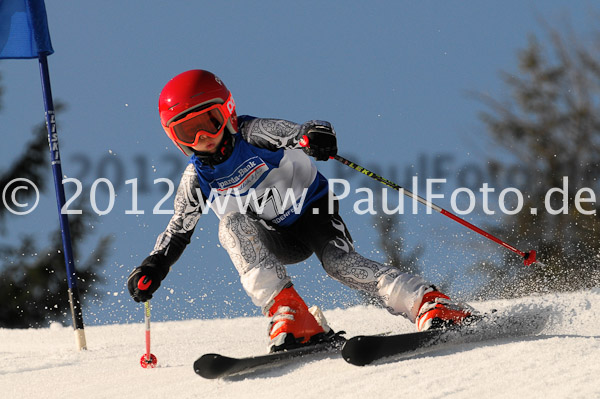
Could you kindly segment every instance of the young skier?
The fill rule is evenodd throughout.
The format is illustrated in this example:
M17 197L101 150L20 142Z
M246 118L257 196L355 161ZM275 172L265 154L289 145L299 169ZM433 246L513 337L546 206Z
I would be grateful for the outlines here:
M444 327L461 321L473 314L469 307L455 303L425 280L365 258L356 252L349 232L339 214L337 200L331 208L327 180L318 171L310 156L324 162L337 153L336 133L329 122L313 120L300 125L284 120L237 116L234 101L230 92L217 76L205 70L190 70L176 76L165 85L159 97L159 111L162 126L170 139L190 160L178 187L174 207L174 214L163 233L159 235L153 251L128 277L128 289L135 302L144 302L150 299L190 241L197 222L206 204L220 202L222 206L212 206L219 219L219 239L240 275L242 285L253 302L270 318L269 349L273 352L309 344L331 337L333 333L317 307L309 309L292 284L284 265L298 263L315 253L327 273L341 283L374 296L393 314L407 316L421 330ZM229 196L233 193L239 197L257 199L244 209L244 202ZM297 200L285 202L284 197Z

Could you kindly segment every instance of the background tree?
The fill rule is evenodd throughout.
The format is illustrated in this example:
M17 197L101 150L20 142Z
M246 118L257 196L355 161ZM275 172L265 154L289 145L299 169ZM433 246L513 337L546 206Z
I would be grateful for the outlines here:
M493 142L515 156L529 180L521 189L524 195L524 208L518 215L504 218L497 233L518 247L538 249L538 257L545 265L526 268L510 253L499 263L480 264L474 269L489 280L479 293L485 297L493 296L510 297L543 292L573 290L596 286L600 283L600 222L597 199L582 205L583 210L596 213L588 216L576 209L574 202L578 191L585 187L597 193L600 159L600 58L598 42L587 44L569 31L562 33L553 29L547 29L549 39L543 44L536 36L530 36L528 47L518 52L518 72L514 74L503 73L503 80L511 96L505 100L496 100L490 97L481 97L489 110L481 115ZM563 188L565 175L568 179L566 211L557 215L550 214L543 205L549 188ZM550 204L555 211L563 208L563 196L556 192L551 198ZM529 208L537 208L537 214L533 215ZM592 198L588 191L582 198Z
M68 302L66 272L60 229L59 227L51 234L49 248L40 248L36 241L41 238L35 231L21 238L21 242L13 245L0 244L0 327L11 328L40 327L53 320L65 321L70 311ZM108 237L100 238L87 260L81 261L78 255L90 232L89 226L93 213L83 198L76 209L82 209L82 215L70 215L70 224L74 256L78 275L78 288L83 302L92 294L97 295L93 289L101 281L96 272L101 268L110 241ZM16 178L26 178L35 183L41 194L47 187L49 168L48 139L45 125L43 122L33 130L32 137L24 146L24 150L7 170L0 170L0 194L10 181ZM19 216L11 214L4 206L0 206L0 236L11 235L11 224L19 222ZM21 190L17 193L19 202L24 203L32 200L30 191ZM65 106L58 105L55 111L60 112ZM2 90L0 86L0 106Z
M386 215L379 209L380 216L375 216L375 227L378 233L378 243L386 257L385 264L396 268L405 273L416 275L421 275L422 271L418 263L419 258L422 254L424 250L422 246L416 246L411 250L407 249L402 236L401 222L401 218L399 214Z

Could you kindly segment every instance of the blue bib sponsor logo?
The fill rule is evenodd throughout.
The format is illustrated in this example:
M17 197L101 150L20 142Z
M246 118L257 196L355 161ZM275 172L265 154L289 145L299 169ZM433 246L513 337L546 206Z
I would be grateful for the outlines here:
M216 179L210 183L210 187L220 192L231 190L235 190L240 193L248 190L253 184L259 180L261 176L269 170L269 168L261 158L257 156L254 156L241 163L230 175Z

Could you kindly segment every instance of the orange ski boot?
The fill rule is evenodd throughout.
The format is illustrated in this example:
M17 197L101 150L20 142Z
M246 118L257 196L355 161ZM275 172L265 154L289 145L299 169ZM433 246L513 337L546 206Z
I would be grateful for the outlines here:
M267 315L271 318L269 329L270 340L269 345L269 352L275 352L290 349L302 346L309 345L313 342L317 342L328 335L331 331L322 313L318 307L314 306L309 310L305 303L293 287L284 288L274 299L274 302L270 308Z
M437 291L431 291L424 295L422 301L416 320L417 329L420 331L439 328L445 328L454 325L461 324L464 320L472 317L474 312L468 305L460 304L451 301L449 297Z

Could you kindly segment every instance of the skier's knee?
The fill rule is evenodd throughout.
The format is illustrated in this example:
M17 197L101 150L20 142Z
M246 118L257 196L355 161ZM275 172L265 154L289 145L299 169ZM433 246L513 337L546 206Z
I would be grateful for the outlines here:
M221 218L219 225L219 240L222 246L227 250L235 246L236 236L243 230L246 234L251 232L248 230L254 230L247 216L239 212L230 212Z
M319 254L317 251L317 255L322 262L324 262L324 259L334 257L334 258L349 254L355 250L351 241L351 240L345 237L337 237L332 239L325 244Z

